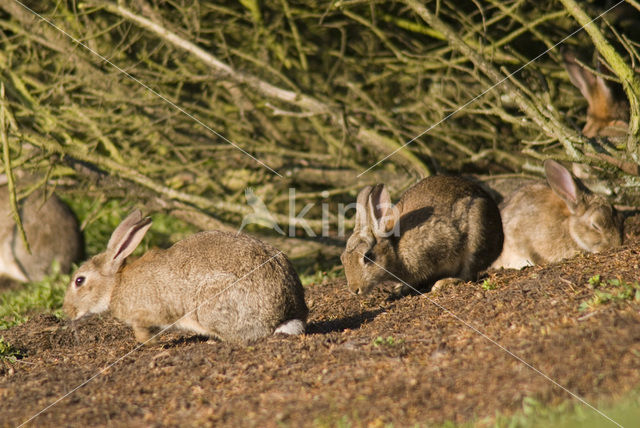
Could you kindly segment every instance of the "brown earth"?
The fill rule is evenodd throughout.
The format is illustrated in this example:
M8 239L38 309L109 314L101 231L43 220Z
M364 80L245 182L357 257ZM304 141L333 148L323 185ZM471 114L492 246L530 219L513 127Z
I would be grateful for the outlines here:
M598 305L593 310L579 311L580 304L595 295L587 280L598 273L603 279L640 280L640 220L637 216L627 222L627 246L603 254L585 255L556 265L490 273L489 279L497 288L484 291L481 282L452 287L422 296L390 298L382 291L364 300L347 292L344 280L309 286L306 297L311 310L307 335L299 337L276 336L245 346L213 341L173 333L164 335L157 345L137 349L130 329L108 316L93 316L72 324L49 315L36 315L24 325L1 332L5 339L25 355L14 363L0 362L0 426L14 426L30 419L36 426L79 426L102 425L125 426L266 426L333 425L345 419L356 425L381 426L389 422L397 426L473 420L519 410L525 396L553 404L573 398L564 388L592 403L619 397L640 384L640 303L623 302Z

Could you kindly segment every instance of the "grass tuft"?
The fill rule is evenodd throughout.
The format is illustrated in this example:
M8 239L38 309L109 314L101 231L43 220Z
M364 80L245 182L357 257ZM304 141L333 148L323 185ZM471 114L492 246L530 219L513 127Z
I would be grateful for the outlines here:
M41 281L28 283L18 289L5 292L0 295L0 331L24 323L28 318L29 314L37 312L39 313L44 312L52 313L60 318L63 315L61 309L66 287L71 276L60 273L59 265L55 264L52 267L52 273Z
M24 358L21 352L10 344L4 340L4 338L0 335L0 361L7 361L11 363L15 363L19 359Z
M617 278L606 280L602 280L599 275L595 275L589 279L589 286L594 289L594 295L589 299L582 302L579 307L580 312L594 309L605 304L631 302L640 302L640 284L636 282L631 283Z

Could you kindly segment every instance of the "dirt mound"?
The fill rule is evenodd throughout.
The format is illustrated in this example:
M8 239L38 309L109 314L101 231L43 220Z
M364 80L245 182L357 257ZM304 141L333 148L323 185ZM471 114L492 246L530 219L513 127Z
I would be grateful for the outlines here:
M347 292L344 280L308 287L307 300L311 309L308 334L300 337L276 336L245 346L168 333L154 346L137 349L130 329L108 316L93 316L72 324L43 314L1 334L24 356L16 362L0 364L0 412L6 425L19 425L66 394L70 394L34 419L39 426L82 425L221 425L266 426L334 423L344 417L358 424L392 422L400 426L423 422L464 421L519 409L525 396L552 403L572 398L563 387L591 402L604 397L615 397L640 384L640 305L627 300L594 305L588 310L580 310L597 292L589 280L599 274L603 283L610 279L633 283L639 279L640 252L637 239L638 219L634 218L627 224L628 246L603 254L582 256L553 266L491 273L486 282L471 283L423 296L391 298L382 291L364 300Z

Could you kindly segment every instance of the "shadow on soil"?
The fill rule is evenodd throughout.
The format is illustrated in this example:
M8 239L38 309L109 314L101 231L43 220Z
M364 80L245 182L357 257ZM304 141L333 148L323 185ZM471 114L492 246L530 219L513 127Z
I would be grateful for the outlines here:
M306 334L310 335L317 334L325 334L333 332L341 332L347 329L355 330L359 328L362 324L373 321L377 315L384 311L383 309L378 309L371 311L365 311L356 315L337 319L312 322L308 324Z

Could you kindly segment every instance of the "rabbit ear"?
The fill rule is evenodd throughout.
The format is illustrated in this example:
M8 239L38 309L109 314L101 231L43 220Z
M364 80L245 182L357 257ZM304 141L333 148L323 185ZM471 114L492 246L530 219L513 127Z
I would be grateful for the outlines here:
M150 227L152 222L150 217L142 218L140 210L135 210L116 228L111 237L107 246L105 263L104 268L108 273L115 273L122 265L127 257L135 250Z
M368 207L370 218L370 223L372 230L376 236L388 236L389 231L393 230L397 220L397 209L393 205L386 187L384 184L377 184L372 190L369 196Z
M567 51L563 53L564 64L571 81L580 91L590 104L593 97L592 95L598 85L596 76L592 73L581 66L577 61L574 53Z
M367 186L361 190L358 195L356 205L356 211L354 231L358 231L367 224L367 205L372 186Z
M596 75L584 68L577 62L574 54L566 51L563 55L565 65L571 81L580 91L588 103L589 109L586 123L582 131L585 136L591 138L602 134L601 130L610 120L613 125L615 122L615 112L616 98L610 85L600 76ZM626 123L622 124L621 129L626 129ZM614 136L621 132L618 131Z
M571 213L575 213L580 201L580 192L576 183L568 170L560 164L548 158L544 163L545 174L547 178L548 183L553 191L565 202Z

